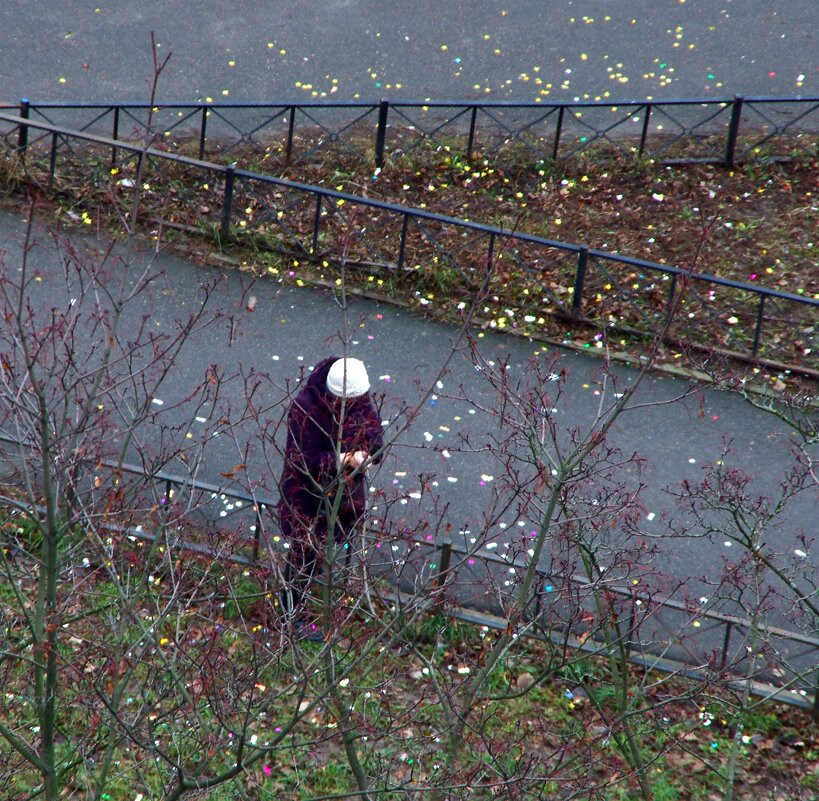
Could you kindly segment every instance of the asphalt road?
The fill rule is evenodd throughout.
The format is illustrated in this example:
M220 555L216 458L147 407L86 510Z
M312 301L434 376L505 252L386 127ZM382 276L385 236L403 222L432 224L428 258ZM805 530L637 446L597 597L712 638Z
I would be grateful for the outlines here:
M158 90L160 102L192 102L201 100L295 102L314 99L354 100L397 99L554 101L698 97L743 95L816 96L819 91L819 5L815 0L617 0L570 0L554 3L537 0L375 2L367 0L214 3L197 0L184 6L169 1L64 0L58 4L37 0L5 0L0 6L0 102L17 103L23 96L35 101L145 101L151 69L150 33L155 32L160 54L173 53Z

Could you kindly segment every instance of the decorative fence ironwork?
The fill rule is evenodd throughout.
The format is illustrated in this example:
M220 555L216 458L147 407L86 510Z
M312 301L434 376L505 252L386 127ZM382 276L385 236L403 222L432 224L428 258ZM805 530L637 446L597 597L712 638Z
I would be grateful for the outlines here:
M571 603L589 607L594 591L603 587L619 621L626 621L618 634L609 633L625 651L630 661L645 668L697 678L719 677L735 688L746 687L756 694L812 710L814 717L819 721L819 674L816 663L819 639L796 631L774 627L710 608L708 601L688 602L658 597L610 580L598 584L582 576L556 577L541 569L525 611L526 634L593 654L604 652L605 636L584 636L583 625L565 611ZM503 555L449 536L433 541L404 537L402 544L408 553L427 553L408 574L399 574L390 560L379 562L376 556L382 543L378 532L365 532L360 559L372 570L391 579L397 598L411 597L417 586L447 588L451 604L446 613L472 623L500 629L508 629L509 621L504 617L503 598L485 592L487 574L493 570L507 576L511 566L521 573L529 567L526 555L511 550ZM264 528L268 510L275 508L275 499L233 487L220 486L163 471L148 473L138 466L102 460L92 466L95 476L108 469L118 480L124 476L141 477L156 487L160 505L173 502L196 513L199 506L217 498L232 510L228 519L222 511L211 524L216 541L225 530L247 531L249 536L232 537L230 551L178 535L164 544L204 555L250 565L265 557L262 548L280 552L285 545ZM746 646L752 634L761 635L789 665L766 663L765 667L751 672ZM110 531L134 541L154 541L160 534L149 525L111 526ZM20 449L20 441L0 431L0 442ZM507 599L514 599L514 582Z
M500 258L517 269L539 304L531 316L550 314L606 329L647 335L661 329L678 298L680 306L670 328L670 339L696 349L722 353L779 370L788 369L819 378L819 299L748 284L679 268L436 214L321 187L304 184L137 145L0 113L0 122L15 127L14 150L25 155L28 173L50 187L63 159L80 146L100 187L107 187L109 201L126 203L135 189L133 178L141 161L153 194L166 190L184 201L196 229L216 231L223 240L252 234L280 252L318 263L358 262L396 281L409 273L420 279L456 274L464 285L480 286L487 265Z
M24 98L17 108L19 116L52 125L139 143L150 133L156 146L187 147L187 154L197 158L223 161L248 148L275 163L305 162L341 151L381 166L386 161L414 155L424 146L446 147L452 155L468 159L480 156L501 164L507 157L521 164L581 156L601 160L616 155L651 158L668 163L716 163L729 167L742 162L816 155L819 144L819 97L755 97L544 103L437 101L252 104L210 103L149 105L136 103L37 103Z

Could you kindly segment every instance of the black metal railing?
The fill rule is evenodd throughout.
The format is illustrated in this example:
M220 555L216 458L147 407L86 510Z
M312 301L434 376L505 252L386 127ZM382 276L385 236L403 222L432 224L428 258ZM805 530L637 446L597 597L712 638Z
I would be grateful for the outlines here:
M754 693L810 709L819 721L819 674L816 662L819 640L802 632L756 623L747 618L711 609L704 599L691 603L640 591L632 585L606 580L603 587L618 619L627 657L633 663L650 669L701 679L718 677L732 687L746 687ZM447 535L433 540L401 536L408 553L426 552L418 572L408 578L392 571L390 560L380 564L371 560L385 534L367 528L360 558L393 582L397 596L408 595L401 582L409 583L410 595L419 578L424 587L448 590L447 613L472 623L505 630L510 624L504 613L503 593L485 593L487 577L493 568L507 575L511 566L521 574L529 567L527 555L511 550L503 555ZM151 496L170 501L174 496L217 497L243 505L242 512L253 517L244 527L252 537L229 538L229 550L178 536L171 546L247 565L253 565L268 552L280 551L287 546L270 528L265 532L265 511L275 509L276 499L231 486L217 485L163 471L147 473L136 465L101 459L92 465L95 477L106 468L120 481L124 475L144 479L154 488ZM525 634L594 654L604 652L604 636L584 636L570 614L561 614L568 601L588 606L595 591L602 589L584 576L557 577L538 567L538 576L522 622ZM748 671L747 641L751 634L764 637L787 660L755 671ZM110 531L130 539L153 542L160 534L149 525L130 526L110 525ZM213 523L215 540L236 522L222 518ZM27 445L0 431L0 442L17 448ZM516 583L511 582L509 601L515 605ZM470 597L469 588L477 583L482 590ZM481 564L482 575L476 578L475 563Z
M669 330L670 340L710 352L717 352L779 370L788 369L819 378L819 298L790 293L598 250L376 200L318 186L304 184L137 145L0 112L0 122L16 127L15 149L27 153L27 169L49 186L58 171L60 146L82 147L99 161L96 181L110 189L108 198L122 198L137 190L131 177L141 160L153 184L151 192L161 192L164 180L193 216L194 229L215 231L222 240L251 234L281 253L318 263L360 263L395 281L414 273L419 280L444 280L447 274L456 275L462 287L480 286L488 264L504 259L537 294L539 306L502 325L506 329L536 324L539 314L550 314L609 330L649 335L662 328L673 309L677 311ZM601 333L585 347L603 346ZM163 214L161 204L151 212ZM115 157L118 167L108 169Z
M445 147L451 156L470 160L479 156L501 164L506 157L529 164L578 156L603 160L614 155L661 160L667 163L713 163L727 166L750 161L815 156L819 145L819 97L756 97L544 103L437 101L316 102L271 104L197 103L155 105L135 103L38 103L23 98L19 106L19 116L67 128L139 143L148 135L176 149L186 143L189 154L199 159L229 159L234 151L246 157L248 148L273 163L305 162L340 150L381 166L387 161L417 154L424 146Z

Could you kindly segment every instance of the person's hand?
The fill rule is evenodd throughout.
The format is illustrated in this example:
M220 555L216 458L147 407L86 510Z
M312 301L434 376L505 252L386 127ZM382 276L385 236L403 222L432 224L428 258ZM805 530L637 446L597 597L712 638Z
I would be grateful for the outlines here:
M340 462L343 467L347 467L353 469L360 467L368 458L368 452L361 450L351 452L346 452L340 453Z

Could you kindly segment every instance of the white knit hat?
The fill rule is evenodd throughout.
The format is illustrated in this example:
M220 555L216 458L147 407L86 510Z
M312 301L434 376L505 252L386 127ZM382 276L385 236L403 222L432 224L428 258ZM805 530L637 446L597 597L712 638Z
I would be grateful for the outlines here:
M357 397L366 394L371 386L366 369L362 361L354 358L343 358L335 361L331 366L327 376L327 388L334 395L340 397Z

